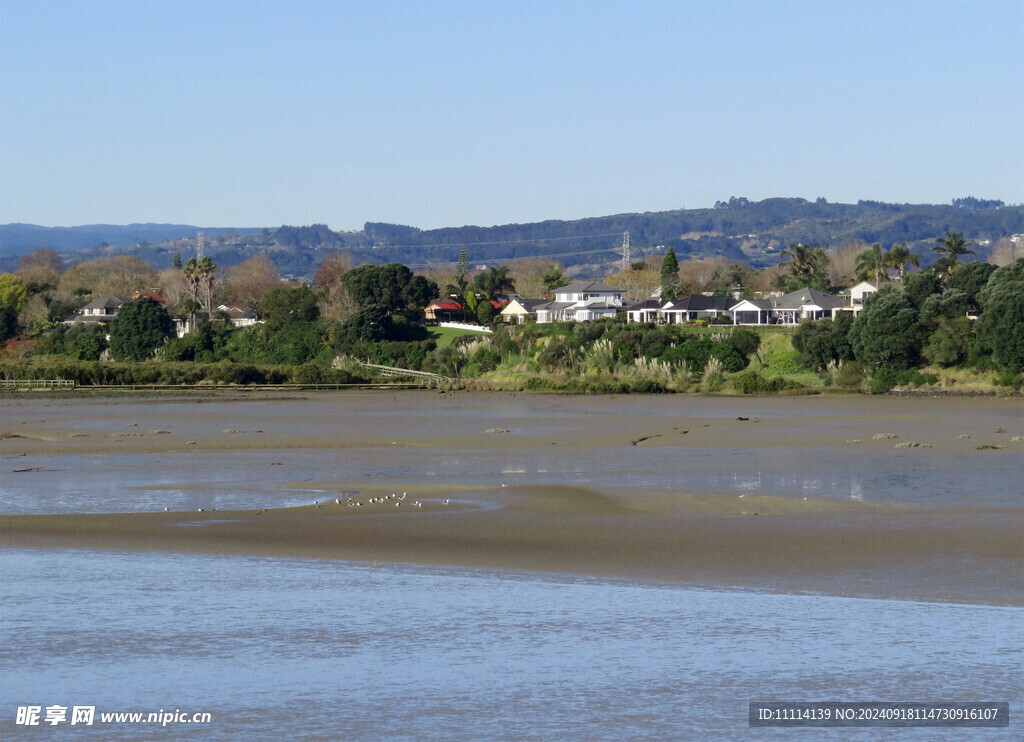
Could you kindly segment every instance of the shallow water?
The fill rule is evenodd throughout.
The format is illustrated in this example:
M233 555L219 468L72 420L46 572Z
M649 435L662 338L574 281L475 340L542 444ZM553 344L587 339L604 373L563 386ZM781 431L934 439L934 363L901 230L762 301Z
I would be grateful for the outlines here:
M42 732L13 724L17 705L95 705L99 711L210 711L213 721L200 730L187 726L161 728L95 723L92 729L73 728L81 739L457 739L750 739L746 705L753 700L991 700L1011 702L1011 729L984 730L986 740L1020 739L1021 725L1013 716L1024 700L1023 609L693 589L664 584L472 570L303 560L138 553L13 550L1 550L0 735L4 739L36 739ZM879 730L819 729L804 733L815 739L877 739ZM959 740L965 730L930 730L900 737ZM760 739L791 739L792 730L759 730Z
M501 482L533 484L577 484L611 489L648 488L727 494L756 494L931 506L1024 506L1024 445L1006 443L1013 434L1024 434L1023 406L1008 400L797 398L614 397L610 398L419 394L405 397L386 394L325 395L321 398L242 402L54 403L50 406L4 406L13 430L59 421L66 434L85 434L99 441L115 433L168 429L172 434L158 438L172 448L190 437L238 435L251 449L204 451L201 445L185 453L127 453L111 443L111 453L65 456L58 441L50 454L0 459L0 513L109 512L203 509L249 509L307 504L324 496L321 483L401 482L493 486ZM756 421L762 442L757 448L736 444L701 445L709 425L718 430L742 415ZM958 441L959 448L899 449L870 445L873 434L907 432L936 441ZM277 440L333 438L354 444L335 448L267 448L260 444L272 436ZM689 429L684 446L663 435L632 447L628 439L676 424ZM580 438L605 431L620 433L617 444ZM498 426L510 430L499 447L484 431ZM976 451L973 444L1003 444L1006 450ZM452 446L452 435L470 436ZM226 435L222 429L246 431Z
M986 740L1020 739L1024 680L1024 608L743 592L726 585L697 587L621 580L295 559L4 548L0 561L0 739L34 739L49 733L14 725L18 705L96 705L98 711L210 711L214 721L203 729L102 724L68 733L84 739L653 739L749 739L748 702L770 700L1009 701L1013 728L983 732ZM103 512L277 507L324 499L323 483L416 482L494 487L498 482L589 485L614 491L643 488L938 506L1021 506L1024 450L975 451L973 445L1024 433L1021 405L989 400L771 399L514 397L501 395L343 395L310 399L196 404L192 402L4 404L5 425L50 425L105 441L120 431L170 429L167 440L222 435L225 428L246 430L253 447L242 450L67 455L56 441L48 454L0 459L0 513ZM740 416L758 419L774 433L763 446L668 444L663 438L632 447L628 440L683 422L694 435ZM845 441L909 429L945 440L971 434L956 450L855 446ZM257 448L260 435L333 436L370 445L332 448ZM817 729L803 733L807 739L879 739L877 730ZM965 730L896 731L901 738L960 740ZM596 430L625 431L618 444L579 445ZM505 447L471 439L494 427L510 428ZM791 739L792 730L758 729L758 739Z

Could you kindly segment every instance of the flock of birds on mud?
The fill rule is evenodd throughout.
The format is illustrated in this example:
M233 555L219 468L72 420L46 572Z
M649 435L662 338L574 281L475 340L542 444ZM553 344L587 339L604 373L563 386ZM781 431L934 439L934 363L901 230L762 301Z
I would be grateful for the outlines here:
M395 493L385 496L379 496L373 497L368 500L368 504L372 505L377 504L393 504L396 508L401 507L407 496L407 492L402 491L401 495ZM341 498L337 498L333 501L339 505L345 505L349 507L362 507L363 503L350 496L344 502ZM411 502L411 507L422 508L423 502L417 499ZM446 507L451 500L446 499L441 504ZM313 505L319 509L321 503L314 501Z
M381 504L389 504L393 503L396 508L401 507L407 496L407 492L403 491L400 495L395 493L386 496L381 496L373 497L368 500L368 504L372 505ZM349 507L363 507L363 502L349 496L345 501L340 498L335 498L334 503L338 505L345 505ZM423 503L421 500L417 499L411 502L410 507L423 508ZM448 506L450 502L448 498L441 502L441 506ZM322 503L318 501L312 501L314 506L319 509ZM257 512L258 515L267 512L267 509L262 509ZM205 512L205 508L198 508L197 512ZM164 511L170 510L165 506ZM213 507L212 512L218 510Z
M396 493L392 493L386 496L375 496L366 501L369 505L392 504L397 508L401 508L408 495L404 490L400 495ZM344 505L348 507L363 507L363 502L350 496L344 500L336 497L333 502L338 505ZM423 508L423 502L417 498L410 503L410 507ZM312 505L319 509L322 504L328 504L314 500ZM264 508L257 511L257 516L266 513L270 509ZM447 507L450 503L450 499L444 499L440 504ZM198 508L196 512L206 512L205 508ZM502 482L501 487L508 487L508 482ZM169 507L164 507L165 512L169 511ZM211 512L216 512L218 508L213 508Z

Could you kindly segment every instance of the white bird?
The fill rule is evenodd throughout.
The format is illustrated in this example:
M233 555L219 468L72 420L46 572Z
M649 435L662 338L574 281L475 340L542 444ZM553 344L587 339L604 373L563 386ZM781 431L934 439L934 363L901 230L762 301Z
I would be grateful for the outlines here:
M336 498L335 502L340 505L341 504L341 500L340 498Z
M449 499L445 499L442 504L446 506L449 504Z
M169 511L169 508L165 506L164 509L165 512Z

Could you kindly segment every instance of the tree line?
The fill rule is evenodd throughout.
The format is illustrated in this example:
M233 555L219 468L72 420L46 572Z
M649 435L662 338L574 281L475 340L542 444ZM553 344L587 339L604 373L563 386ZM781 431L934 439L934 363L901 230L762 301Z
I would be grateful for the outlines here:
M496 301L516 291L539 297L569 282L562 265L542 260L522 260L483 269L472 267L465 247L454 267L418 273L399 263L354 265L351 254L334 250L324 258L311 285L285 282L265 255L225 269L210 259L177 260L163 272L130 255L95 259L66 268L53 250L40 249L23 257L16 272L0 275L0 335L5 359L61 357L94 363L101 359L244 365L248 367L308 367L358 374L353 359L465 377L492 375L522 366L524 373L568 373L591 355L592 348L555 338L558 332L571 332L573 338L610 342L616 364L592 365L608 374L636 375L642 364L648 373L676 374L703 384L706 363L713 356L725 376L747 370L732 356L705 348L684 356L672 349L686 344L676 329L639 328L619 322L596 323L586 330L534 328L498 332L493 341L467 340L442 348L424 323L423 309L432 299L447 299L463 307L466 319L493 323ZM800 364L831 379L844 367L844 377L882 385L926 368L967 367L995 372L1001 383L1018 386L1024 358L1024 257L1001 265L980 261L964 263L975 247L959 233L949 232L932 243L936 261L921 271L903 244L850 245L836 251L794 243L786 249L783 264L759 270L727 261L677 260L673 250L619 270L605 280L626 289L630 298L643 299L660 289L663 298L697 292L746 294L811 285L828 289L839 278L876 280L891 273L902 278L870 299L856 322L848 316L801 325L792 340ZM93 299L106 293L140 297L124 304L110 327L61 321ZM261 322L250 327L234 327L220 305L253 313ZM174 330L175 318L192 330L179 338ZM760 389L761 381L747 376L746 388ZM632 331L646 338L625 344ZM162 305L146 293L167 299Z

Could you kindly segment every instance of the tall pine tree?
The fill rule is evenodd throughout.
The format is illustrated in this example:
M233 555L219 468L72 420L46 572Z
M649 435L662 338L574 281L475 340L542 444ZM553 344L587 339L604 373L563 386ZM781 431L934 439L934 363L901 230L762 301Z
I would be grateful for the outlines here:
M678 272L679 268L678 263L674 249L669 246L664 257L661 269L662 300L675 300L679 282L679 277Z
M456 270L456 277L459 282L463 282L469 271L469 267L466 246L463 244L460 254Z

